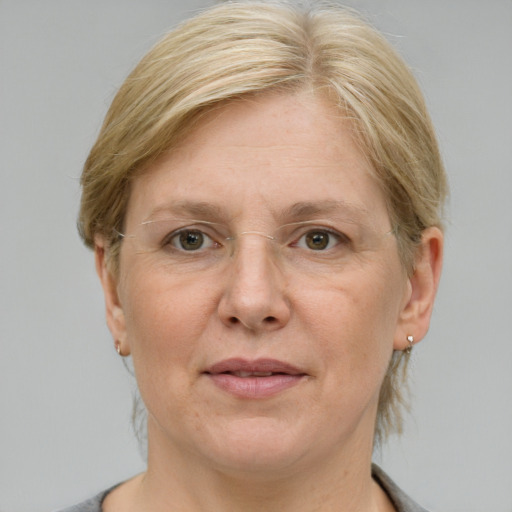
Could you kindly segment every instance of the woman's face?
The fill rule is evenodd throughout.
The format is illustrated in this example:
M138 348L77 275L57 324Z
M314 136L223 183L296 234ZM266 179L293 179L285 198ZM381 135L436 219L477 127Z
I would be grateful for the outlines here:
M328 104L305 95L275 94L229 104L208 115L178 149L162 158L133 182L121 252L119 277L108 294L109 324L124 353L132 353L139 388L148 410L150 459L163 453L177 460L194 460L219 468L255 470L287 469L371 449L379 392L393 349L406 345L402 317L412 292L399 258L382 191L371 176L369 165L351 138L350 125Z

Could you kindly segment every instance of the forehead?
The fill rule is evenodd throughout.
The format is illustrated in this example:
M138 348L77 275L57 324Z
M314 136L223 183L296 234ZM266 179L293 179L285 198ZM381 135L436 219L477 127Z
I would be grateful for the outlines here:
M328 102L305 94L275 94L244 99L225 104L207 114L181 144L164 155L134 180L127 215L144 221L160 211L175 208L182 203L207 205L213 211L225 211L228 216L243 216L245 209L259 216L295 212L317 209L324 203L326 211L334 205L343 206L346 210L369 216L387 216L384 197L373 175L371 166L354 140L350 121Z

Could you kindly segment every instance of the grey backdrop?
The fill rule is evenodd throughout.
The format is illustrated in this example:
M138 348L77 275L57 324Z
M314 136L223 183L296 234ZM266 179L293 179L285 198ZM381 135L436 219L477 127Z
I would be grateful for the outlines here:
M129 70L156 39L179 19L212 2L168 0L0 0L0 510L6 512L48 511L82 499L144 468L130 427L131 381L115 352L104 322L103 304L90 253L81 245L75 230L80 169L113 94ZM423 505L442 512L512 512L512 355L511 330L512 302L512 0L354 0L348 3L362 10L393 40L415 71L424 90L436 126L450 178L452 192L443 280L429 336L415 351L413 370L414 407L402 440L393 440L378 458L391 475Z

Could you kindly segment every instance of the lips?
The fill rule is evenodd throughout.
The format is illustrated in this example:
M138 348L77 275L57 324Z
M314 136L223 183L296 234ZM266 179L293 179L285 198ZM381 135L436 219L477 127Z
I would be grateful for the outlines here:
M216 387L239 398L256 399L267 398L282 392L300 383L308 375L301 370L285 362L273 359L260 359L252 361L241 359L229 359L216 363L208 368L204 373Z
M273 359L261 359L250 361L238 358L234 358L218 362L207 369L206 373L212 374L231 373L263 374L262 376L266 376L265 374L278 374L303 375L304 372L288 363Z

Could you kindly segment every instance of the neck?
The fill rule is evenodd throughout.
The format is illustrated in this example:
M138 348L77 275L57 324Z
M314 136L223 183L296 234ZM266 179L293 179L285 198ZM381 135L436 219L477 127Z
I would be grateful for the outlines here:
M157 511L172 510L178 512L215 512L222 510L249 512L264 510L270 512L331 512L343 510L362 512L393 511L393 507L382 490L371 478L371 445L355 438L352 448L335 454L325 454L317 460L297 461L292 466L273 471L244 471L210 467L192 453L162 450L162 439L154 444L155 428L149 427L148 472L131 482L130 509L138 512L146 510Z

